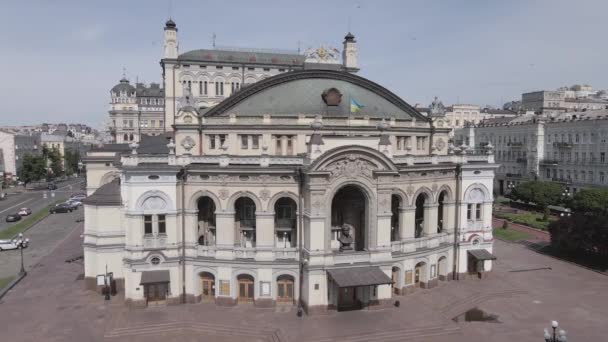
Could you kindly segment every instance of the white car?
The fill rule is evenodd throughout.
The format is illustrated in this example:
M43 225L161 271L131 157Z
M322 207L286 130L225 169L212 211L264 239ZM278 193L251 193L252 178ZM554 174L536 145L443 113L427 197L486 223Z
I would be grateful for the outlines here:
M27 208L21 208L18 212L19 215L22 216L27 216L31 214L32 213L31 209Z
M12 239L14 240L0 240L0 251L7 250L16 249L20 248L19 247L17 243L18 240L16 239ZM27 240L25 241L24 242L24 248L28 248L27 247L29 241Z

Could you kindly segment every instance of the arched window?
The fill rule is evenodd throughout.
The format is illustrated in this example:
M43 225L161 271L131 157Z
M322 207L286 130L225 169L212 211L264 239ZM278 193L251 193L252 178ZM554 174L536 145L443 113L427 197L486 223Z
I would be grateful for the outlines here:
M240 197L235 203L235 225L236 231L240 237L241 247L254 247L256 240L256 206L253 200L247 197Z
M284 197L277 200L274 206L275 216L275 247L282 248L295 247L296 241L297 227L296 210L297 206L294 200L288 197Z

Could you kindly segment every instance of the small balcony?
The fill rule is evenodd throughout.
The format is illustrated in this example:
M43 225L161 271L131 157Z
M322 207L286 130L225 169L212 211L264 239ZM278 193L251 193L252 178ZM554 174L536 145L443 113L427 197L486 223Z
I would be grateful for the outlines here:
M516 161L518 163L527 163L527 159L525 158L517 158Z
M507 145L508 147L513 148L520 148L524 146L523 142L508 142Z
M506 177L511 178L522 178L522 174L508 173L507 172Z
M549 166L557 166L559 164L558 160L546 159L545 160L541 160L539 163L540 165Z
M571 184L572 182L572 180L571 179L563 178L552 177L551 180L551 181L564 184Z
M165 235L145 235L143 241L143 245L144 249L148 250L149 249L165 249L167 245L167 236Z
M572 143L564 142L554 142L553 145L555 148L564 149L570 149L574 146L573 145Z

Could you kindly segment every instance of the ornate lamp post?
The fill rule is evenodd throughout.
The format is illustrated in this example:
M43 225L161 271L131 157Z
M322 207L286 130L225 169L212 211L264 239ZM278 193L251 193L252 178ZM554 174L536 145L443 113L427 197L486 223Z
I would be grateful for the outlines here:
M24 238L23 234L19 232L18 238L16 242L16 244L20 251L21 259L21 266L20 275L26 275L27 273L25 270L24 265L23 250L25 247L26 249L29 244L29 238Z
M566 330L561 330L557 331L558 326L558 322L556 321L552 321L551 323L552 331L552 335L546 327L544 330L544 338L546 342L567 342Z

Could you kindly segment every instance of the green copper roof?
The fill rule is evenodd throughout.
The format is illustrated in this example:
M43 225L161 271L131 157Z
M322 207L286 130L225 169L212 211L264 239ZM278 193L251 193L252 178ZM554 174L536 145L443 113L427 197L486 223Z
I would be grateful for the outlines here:
M237 114L235 115L254 116L266 114L277 115L287 115L312 114L335 117L343 117L351 115L357 117L368 116L374 118L394 118L406 120L414 117L418 120L428 121L429 120L396 95L379 85L364 78L346 72L327 70L306 70L304 71L294 71L281 74L250 85L225 100L207 112L205 116ZM340 103L336 106L328 106L323 100L321 95L326 89L335 88L342 94ZM351 99L363 106L357 113L350 113L350 105Z

